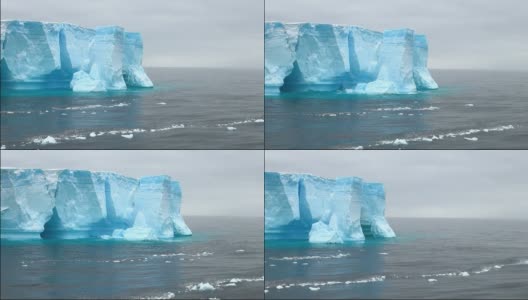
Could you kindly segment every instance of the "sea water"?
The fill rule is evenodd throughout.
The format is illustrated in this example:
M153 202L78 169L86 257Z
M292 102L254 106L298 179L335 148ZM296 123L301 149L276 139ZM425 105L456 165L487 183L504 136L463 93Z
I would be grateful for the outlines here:
M128 242L102 239L78 240L40 240L21 242L1 240L1 298L191 298L263 298L263 220L256 218L218 217L185 217L186 221L193 231L193 236L177 238L165 241ZM215 290L199 290L200 283L211 285Z
M394 239L380 240L368 240L364 243L337 245L315 245L299 241L266 241L265 262L265 284L266 298L294 299L319 298L440 298L526 298L528 291L526 276L528 272L528 221L449 219L410 219L397 218L388 220L398 236Z
M87 93L76 93L66 90L53 90L19 91L1 90L1 148L12 149L194 149L262 149L264 138L263 77L259 70L157 68L148 68L147 72L155 84L155 88L131 89L123 91ZM49 136L53 138L51 144L49 139L43 142Z
M352 95L343 92L319 93L288 93L275 97L265 97L265 129L267 149L528 149L528 72L437 70L433 70L432 74L440 86L438 90L425 91L410 95L384 95L380 96Z

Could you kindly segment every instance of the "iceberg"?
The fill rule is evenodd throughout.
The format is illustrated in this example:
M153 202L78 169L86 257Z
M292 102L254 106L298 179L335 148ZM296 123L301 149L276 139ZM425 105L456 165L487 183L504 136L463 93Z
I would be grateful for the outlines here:
M109 172L94 172L83 170L66 170L17 169L1 168L1 237L9 239L44 238L57 238L61 239L111 236L116 239L139 240L163 239L192 234L180 213L181 201L181 189L179 183L168 176L152 176L136 179Z
M355 94L411 94L421 90L437 89L438 87L427 68L428 52L426 36L417 34L412 29L401 29L387 30L382 33L355 26L328 24L265 22L265 95L276 95L283 92L326 91L342 91Z
M125 32L123 28L118 26L104 26L91 29L67 23L53 23L32 21L10 20L1 20L1 78L2 88L11 89L70 89L76 92L92 92L101 91L124 90L130 87L154 87L142 66L143 46L142 36L138 33Z
M328 179L308 174L293 174L270 172L265 172L265 239L288 239L307 240L311 243L341 243L362 241L366 238L391 238L396 236L385 217L385 195L383 185L379 183L368 183L357 177L341 177L334 179Z

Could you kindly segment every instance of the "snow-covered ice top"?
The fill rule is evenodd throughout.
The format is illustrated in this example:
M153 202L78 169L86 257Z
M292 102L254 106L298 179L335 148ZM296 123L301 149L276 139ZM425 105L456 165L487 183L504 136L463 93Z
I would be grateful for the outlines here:
M178 182L173 180L168 176L152 176L136 179L109 172L94 172L82 170L54 170L1 168L1 238L38 238L42 237L63 238L76 238L109 236L131 240L140 240L169 238L180 235L191 235L191 231L185 223L180 213L181 199L181 190Z
M54 88L70 88L74 91L83 92L115 90L122 90L128 87L152 87L153 85L142 66L143 44L141 35L137 33L126 32L120 26L110 26L98 27L94 30L71 24L13 20L1 20L1 78L3 87L15 89Z
M385 218L385 193L382 183L368 183L357 177L342 177L334 179L329 179L307 174L294 174L265 172L265 231L267 239L304 239L314 243L341 243L349 241L361 241L368 237L390 238L396 236Z
M387 30L382 33L354 26L329 24L265 22L265 94L271 95L292 91L333 91L342 90L348 93L371 94L405 94L414 93L418 90L437 89L438 86L431 76L427 68L428 48L426 36L416 34L410 29Z

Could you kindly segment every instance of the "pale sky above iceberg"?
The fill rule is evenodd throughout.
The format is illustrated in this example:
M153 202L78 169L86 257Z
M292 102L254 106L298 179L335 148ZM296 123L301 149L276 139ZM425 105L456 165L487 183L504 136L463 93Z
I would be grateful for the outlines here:
M264 0L180 0L176 1L162 0L111 0L101 1L39 0L1 0L1 19L17 19L62 22L68 22L87 27L94 27L100 25L120 25L128 31L137 31L142 33L145 47L144 66L171 67L195 67L263 69L263 38Z
M152 150L148 151L132 150L107 151L103 150L93 151L84 150L30 151L4 150L1 154L1 167L56 169L82 169L96 171L111 171L135 178L152 175L169 175L175 180L179 181L182 188L182 213L184 217L190 215L239 216L263 217L263 151L235 151L207 150L199 151L193 150L163 151Z
M428 0L279 0L266 0L266 21L331 23L356 25L380 31L384 29L408 27L420 33L426 34L429 40L430 52L429 64L432 69L489 69L528 70L528 47L526 29L528 25L528 0L444 0L440 1Z
M436 151L432 150L376 151L326 150L328 151L266 151L266 171L307 173L330 178L341 176L357 176L371 182L381 182L385 185L387 206L386 213L388 217L440 217L521 219L528 220L528 190L526 173L528 169L528 151L466 151L454 150Z

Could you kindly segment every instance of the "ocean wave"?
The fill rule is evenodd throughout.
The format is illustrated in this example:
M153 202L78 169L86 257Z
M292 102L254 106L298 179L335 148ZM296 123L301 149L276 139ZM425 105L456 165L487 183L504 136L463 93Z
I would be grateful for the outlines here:
M411 107L405 106L407 107L384 107L375 109L372 111L430 111L439 110L440 108L435 106L423 107L419 107L413 108L415 107Z
M326 281L305 282L295 283L282 283L275 285L275 288L280 290L282 289L286 289L294 287L299 287L318 288L326 286L342 285L361 284L379 282L385 281L386 277L385 275L377 275L369 277L362 279L339 281L334 280Z
M471 129L454 132L443 134L436 134L424 136L415 137L411 138L397 138L393 140L384 140L377 143L373 146L394 145L406 145L411 142L432 142L436 140L443 140L449 138L463 137L470 135L474 135L478 133L482 133L499 132L507 130L515 129L515 126L511 125L504 125L490 128L476 129ZM478 137L470 137L465 140L474 141L478 141Z
M233 278L214 281L207 282L193 283L189 283L185 285L186 288L185 292L198 291L207 291L235 287L240 284L247 283L260 282L264 282L264 276L259 277L241 278Z
M60 108L62 107L53 107L52 110L57 111L71 111L97 109L102 108L106 108L125 107L130 105L130 103L126 103L122 102L121 103L109 105L104 105L98 104L79 106L75 106Z
M286 261L308 260L327 259L337 259L347 257L351 255L347 253L339 253L335 255L321 256L298 256L294 257L270 258L271 260Z
M218 127L230 127L234 125L248 124L253 123L264 123L264 119L260 118L255 118L257 119L248 119L240 121L236 121L228 123L217 124Z

